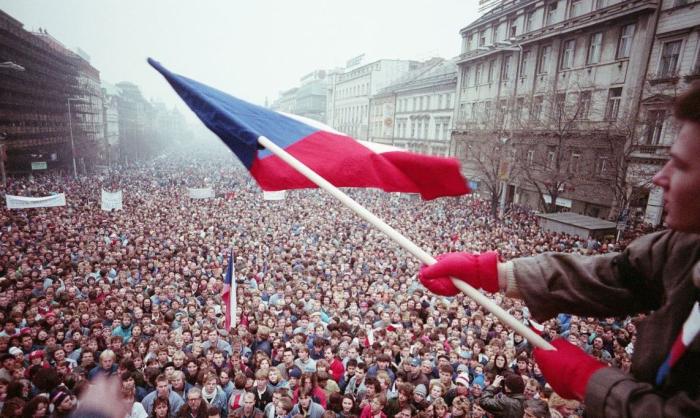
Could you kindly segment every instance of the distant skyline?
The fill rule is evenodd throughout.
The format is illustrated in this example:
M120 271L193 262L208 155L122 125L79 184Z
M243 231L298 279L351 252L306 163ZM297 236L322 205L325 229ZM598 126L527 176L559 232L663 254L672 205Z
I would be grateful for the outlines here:
M26 30L44 29L71 50L81 49L90 55L92 65L100 71L101 79L113 84L127 80L139 85L145 98L164 102L170 107L175 103L191 121L194 117L162 78L145 61L151 56L173 71L202 82L259 105L274 101L282 91L298 85L300 78L314 70L343 67L348 59L364 53L370 60L379 58L424 60L435 56L450 58L458 55L461 42L458 31L477 18L478 1L469 0L408 1L390 0L357 0L350 2L315 0L204 1L158 0L147 1L127 0L0 0L0 9L24 24Z

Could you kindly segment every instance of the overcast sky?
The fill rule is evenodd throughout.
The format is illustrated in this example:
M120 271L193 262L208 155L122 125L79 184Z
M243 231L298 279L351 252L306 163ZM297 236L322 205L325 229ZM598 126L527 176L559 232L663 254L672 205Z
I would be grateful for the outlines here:
M28 31L42 27L70 49L81 48L91 56L91 64L100 71L102 79L112 83L128 80L139 85L146 98L152 98L185 108L163 79L146 62L146 57L151 56L173 71L205 83L257 104L264 104L266 97L271 103L281 91L298 85L299 78L314 70L342 67L349 58L365 53L370 58L414 59L423 60L435 56L450 58L459 54L460 39L458 31L477 17L477 0L437 0L429 1L407 0L197 0L0 0L1 9L23 23Z

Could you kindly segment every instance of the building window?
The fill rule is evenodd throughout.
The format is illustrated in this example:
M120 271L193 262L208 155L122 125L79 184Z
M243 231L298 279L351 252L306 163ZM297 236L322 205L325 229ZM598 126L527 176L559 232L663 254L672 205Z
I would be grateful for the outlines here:
M508 55L504 57L503 69L502 80L509 80L509 78L511 67L512 55Z
M563 53L562 51L561 69L569 69L573 68L574 63L575 49L575 40L571 39L564 42Z
M598 33L591 34L589 38L589 45L587 61L588 64L595 64L599 63L601 59L603 34L602 32L596 32Z
M479 46L484 46L486 43L486 31L484 30L479 33L478 47Z
M573 151L571 154L571 159L569 165L569 169L570 173L574 174L578 174L580 173L581 155L579 152Z
M554 1L547 6L545 21L545 25L550 25L555 22L554 21L556 16L558 4L558 1Z
M609 161L608 157L599 157L596 162L595 171L595 173L599 176L603 176L607 174L608 169L609 165Z
M589 116L591 103L592 93L591 91L582 91L579 95L579 99L578 106L579 104L578 115L578 119L588 120Z
M513 38L517 36L517 25L515 22L511 22L510 26L509 37L509 38Z
M530 114L530 119L535 121L539 121L541 116L543 104L543 96L536 96L533 100L531 113Z
M530 32L530 31L534 30L534 23L535 11L531 11L527 13L525 25L525 32Z
M423 138L428 138L429 122L429 120L426 120L423 126Z
M660 77L672 77L677 75L678 66L680 53L682 44L682 40L675 40L677 41L666 42L663 44L660 64L658 73Z
M448 109L452 107L451 102L452 104L452 93L450 93L446 95L446 108L448 108Z
M515 115L515 119L516 123L521 121L523 117L524 105L524 99L525 98L521 97L516 99L516 104Z
M595 0L595 8L596 10L601 9L607 7L608 3L608 0Z
M663 130L666 119L666 110L651 110L647 112L647 119L645 137L645 145L659 145L661 142Z
M520 70L520 76L521 78L525 78L527 73L527 69L531 58L531 51L529 50L525 50L527 51L523 51Z
M554 147L549 147L548 146L549 150L547 153L547 168L552 170L555 166L555 161L556 153L552 148Z
M538 74L547 74L549 67L549 61L551 53L551 45L547 45L542 47L541 47L538 61L538 65L537 70Z
M620 36L618 46L617 55L617 59L628 58L630 55L632 47L632 43L635 31L635 24L624 25L621 29Z
M607 104L606 109L606 120L616 120L618 116L619 112L620 105L622 93L622 88L621 87L617 88L611 88L609 91Z
M418 110L418 104L417 97L413 97L413 102L412 111L414 111Z
M574 18L583 14L583 1L581 0L572 0L570 6L569 14L569 18Z
M493 77L496 64L496 60L491 60L489 61L488 74L488 81L490 84L493 80Z
M475 85L477 85L481 84L481 75L483 66L484 65L480 63L476 65L475 76Z
M436 122L435 127L434 139L440 140L442 139L441 134L442 130L442 126L441 124Z
M527 161L527 166L531 167L533 165L534 155L534 150L528 150L526 159Z

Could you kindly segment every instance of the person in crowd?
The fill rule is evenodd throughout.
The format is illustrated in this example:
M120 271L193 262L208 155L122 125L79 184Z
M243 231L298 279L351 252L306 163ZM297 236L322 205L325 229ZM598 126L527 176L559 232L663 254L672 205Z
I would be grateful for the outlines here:
M186 402L178 411L176 415L177 418L208 418L209 403L202 397L202 390L197 387L192 387L186 395ZM219 408L219 412L221 412L221 408Z

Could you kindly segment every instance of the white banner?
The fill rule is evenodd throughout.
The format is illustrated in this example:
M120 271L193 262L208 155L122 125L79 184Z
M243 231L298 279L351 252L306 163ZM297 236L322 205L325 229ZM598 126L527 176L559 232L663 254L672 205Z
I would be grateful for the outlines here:
M62 193L54 195L42 197L26 197L22 196L6 195L7 209L39 208L44 207L53 207L64 206L66 205L65 194Z
M286 191L284 190L280 190L282 191L263 191L263 199L267 201L276 201L285 200L286 196Z
M215 194L213 188L209 187L210 188L188 188L188 197L195 199L201 199L214 198Z
M122 191L112 192L108 192L103 189L101 192L101 209L105 211L118 210L122 210L123 208Z

